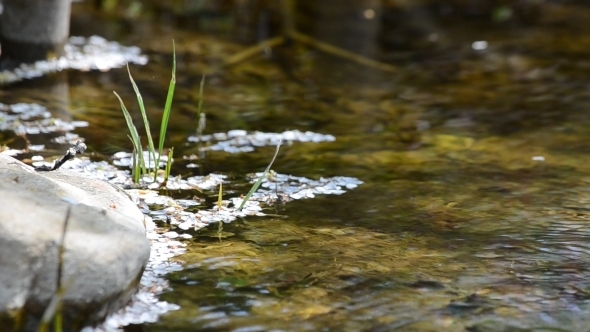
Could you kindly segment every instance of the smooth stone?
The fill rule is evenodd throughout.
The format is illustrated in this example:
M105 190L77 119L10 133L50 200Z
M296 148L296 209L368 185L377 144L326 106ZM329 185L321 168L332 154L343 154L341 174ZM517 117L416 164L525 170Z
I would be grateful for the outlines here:
M66 330L79 330L85 326L101 322L109 314L125 306L136 289L150 254L150 245L145 235L144 216L124 192L104 181L87 179L76 174L58 170L50 172L36 172L29 166L11 157L0 155L0 288L0 326L7 331L22 328L26 331L35 331L39 321L57 288L58 253L64 228L68 207L71 208L65 236L62 281L65 292L63 300L63 319ZM21 318L22 325L15 326Z

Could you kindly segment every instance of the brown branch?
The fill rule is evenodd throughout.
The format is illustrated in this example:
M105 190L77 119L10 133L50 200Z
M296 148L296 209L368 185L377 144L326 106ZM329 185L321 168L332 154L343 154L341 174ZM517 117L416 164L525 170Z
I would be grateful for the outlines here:
M285 37L279 36L261 42L253 46L247 48L229 57L224 61L223 66L226 67L232 66L247 59L256 55L268 48L276 47L284 43Z
M298 42L315 48L319 50L338 57L352 61L365 66L378 69L392 73L397 73L398 69L394 66L368 58L364 56L343 49L321 41L300 33L296 31L292 31L289 37Z

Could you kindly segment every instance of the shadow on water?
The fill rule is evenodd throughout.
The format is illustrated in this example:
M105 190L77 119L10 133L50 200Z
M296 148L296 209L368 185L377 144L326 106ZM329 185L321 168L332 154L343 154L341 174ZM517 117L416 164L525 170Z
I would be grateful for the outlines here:
M199 82L203 73L208 73L205 108L209 133L240 129L278 132L292 128L336 135L337 142L284 146L274 166L277 172L309 177L344 175L360 178L365 184L341 196L325 196L268 208L279 217L253 218L224 225L220 240L216 224L195 234L187 254L178 257L186 268L169 276L172 289L161 297L182 307L153 324L129 327L129 331L443 331L589 331L590 263L589 227L590 120L588 91L589 7L580 2L520 2L516 5L496 5L491 1L462 5L462 1L437 2L353 1L348 5L298 2L298 29L319 39L396 66L397 74L364 67L297 43L288 43L223 70L219 63L249 44L276 36L278 4L263 2L200 2L203 6L175 3L146 2L144 11L133 12L131 3L121 1L117 10L92 11L92 4L75 4L72 30L80 34L95 34L141 47L151 58L147 66L131 68L148 108L157 120L167 91L172 37L177 42L178 84L169 133L177 155L192 155L198 148L185 138L195 132ZM65 99L73 117L91 124L76 131L98 155L130 147L125 134L125 125L112 89L129 101L134 97L124 69L102 73L67 72L68 94L42 95L44 86L36 81L16 85L1 93L7 98ZM209 151L200 169L186 170L186 160L176 163L176 174L225 173L236 179L266 167L272 147L241 156Z

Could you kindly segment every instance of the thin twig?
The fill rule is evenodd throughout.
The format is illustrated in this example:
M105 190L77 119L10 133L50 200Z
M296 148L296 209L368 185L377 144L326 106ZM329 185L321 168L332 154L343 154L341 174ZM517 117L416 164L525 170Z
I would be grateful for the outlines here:
M289 37L298 42L315 48L319 50L341 58L349 60L365 66L374 68L393 73L397 73L398 69L394 66L368 58L366 57L349 51L332 45L321 41L293 30L290 34Z
M279 36L261 42L253 46L247 48L229 57L224 61L223 65L226 67L232 66L247 59L256 55L268 48L277 47L285 42L285 38L283 36Z
M381 70L391 73L399 73L398 68L392 65L369 58L330 44L321 41L293 30L287 32L287 37L301 43L317 49L323 52L348 60L352 61L361 65ZM278 36L261 42L229 57L224 62L223 66L229 67L241 62L260 53L265 49L282 45L286 39L284 36Z

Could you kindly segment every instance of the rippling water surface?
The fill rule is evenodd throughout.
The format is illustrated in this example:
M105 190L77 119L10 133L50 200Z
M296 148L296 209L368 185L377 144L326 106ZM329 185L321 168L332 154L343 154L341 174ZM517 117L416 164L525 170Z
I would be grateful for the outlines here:
M346 45L330 27L357 22L323 14L322 8L301 8L304 16L317 9L316 30L304 26L302 30L325 41L374 57L397 68L392 72L366 67L294 42L224 68L223 60L254 43L243 35L261 39L273 36L273 21L248 25L241 15L223 6L181 10L173 6L154 7L133 19L115 12L97 13L87 4L76 4L72 34L101 36L141 48L150 60L147 65L130 67L156 120L164 103L172 59L171 38L176 40L178 63L178 88L169 133L178 159L173 172L184 177L214 172L228 175L236 182L226 195L245 193L244 174L263 170L275 151L271 146L240 155L209 150L192 169L180 157L198 153L197 143L186 140L196 132L199 82L206 73L205 102L208 134L236 129L281 132L291 129L334 135L336 141L284 146L273 167L279 173L308 177L353 176L365 183L341 196L324 196L267 207L267 217L240 220L224 225L221 238L216 225L193 234L187 253L177 258L185 268L168 276L172 287L161 298L182 307L153 323L128 329L148 331L590 331L590 84L590 24L590 7L584 3L548 1L522 6L483 8L457 5L442 6L395 5L385 1L359 1L365 19L378 14L378 26L358 26L374 45ZM87 121L89 126L76 129L98 158L130 147L113 89L132 104L134 96L124 69L104 73L71 71L13 85L0 92L5 103L36 102L69 120ZM213 207L216 193L169 193L177 198L202 194ZM0 137L16 147L23 144L18 137L3 132ZM44 135L28 138L36 145L49 139ZM62 148L48 144L48 154ZM102 24L81 24L88 19Z

